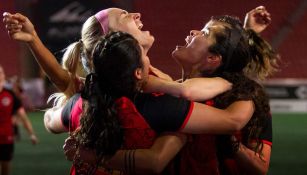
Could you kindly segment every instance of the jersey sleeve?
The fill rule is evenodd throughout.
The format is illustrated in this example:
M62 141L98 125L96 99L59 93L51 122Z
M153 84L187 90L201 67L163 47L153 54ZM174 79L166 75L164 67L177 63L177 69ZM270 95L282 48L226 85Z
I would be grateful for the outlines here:
M265 126L260 134L260 137L259 137L263 142L264 143L272 146L272 117L270 114L269 118L268 116L266 121Z
M182 127L187 121L189 117L193 107L193 102L180 98L175 97L165 94L141 94L136 97L135 102L136 107L145 119L152 129L153 129L157 132L177 131L182 128Z
M73 131L79 126L81 113L82 113L82 99L80 96L80 94L76 94L70 98L65 105L62 111L61 119L63 124L69 131Z

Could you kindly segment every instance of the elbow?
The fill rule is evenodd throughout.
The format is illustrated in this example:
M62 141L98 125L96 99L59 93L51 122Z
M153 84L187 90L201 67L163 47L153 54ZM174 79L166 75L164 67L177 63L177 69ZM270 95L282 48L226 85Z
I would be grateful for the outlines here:
M265 162L261 169L259 170L259 174L262 175L267 175L268 173L269 167L269 163Z
M251 174L260 175L267 175L268 173L268 168L264 167L259 169L257 169L259 170Z
M268 173L268 169L264 170L261 172L261 175L267 175Z
M246 124L246 123L239 121L235 121L234 126L234 132L238 132L243 129L243 128Z
M193 100L192 94L193 95L191 91L188 87L184 86L183 86L180 96L182 98L189 100Z
M152 174L161 174L164 169L164 166L162 169L162 166L155 165L151 171ZM157 164L159 164L158 162Z
M233 117L229 117L231 121L229 122L231 123L233 132L237 132L243 129L243 126L244 128L250 119L252 115L252 114L247 115L243 114L242 115L232 118Z
M161 157L157 156L155 156L152 162L152 165L149 173L154 174L159 174L163 171L167 164L165 161L163 161Z
M268 162L265 160L261 160L262 162L256 166L256 167L249 170L249 173L255 175L266 175L268 174L269 166L269 162Z
M233 120L230 121L231 125L229 132L229 134L233 134L239 132L240 132L240 130L245 126L243 124L237 121Z

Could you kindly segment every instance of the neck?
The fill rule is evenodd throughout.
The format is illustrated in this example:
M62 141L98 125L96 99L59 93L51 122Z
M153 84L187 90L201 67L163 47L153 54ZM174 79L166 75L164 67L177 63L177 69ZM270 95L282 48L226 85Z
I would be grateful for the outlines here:
M152 46L143 45L142 46L144 50L144 54L147 55L151 47Z
M182 78L181 76L182 81L184 81L189 78L191 77L191 75L192 69L188 67L184 66L183 67L180 63L182 70L181 68L182 72Z
M182 68L182 79L183 81L190 78L201 77L201 76L200 72L194 69L188 69Z

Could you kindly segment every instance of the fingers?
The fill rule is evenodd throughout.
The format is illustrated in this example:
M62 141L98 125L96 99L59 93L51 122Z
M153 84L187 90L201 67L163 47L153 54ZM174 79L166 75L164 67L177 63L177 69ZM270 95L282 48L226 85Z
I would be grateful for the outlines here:
M252 14L257 14L261 16L269 16L270 18L270 13L268 12L264 6L259 6L249 12L247 13Z
M18 24L6 24L5 26L7 30L9 36L14 39L15 38L15 34L21 31L22 27L22 25Z
M3 22L6 24L20 24L25 22L29 19L28 18L19 13L13 14L6 12L4 12L3 15Z
M76 149L72 149L70 150L64 151L65 156L67 160L72 161L73 161L74 158L76 153Z
M11 18L12 16L12 14L8 12L4 12L3 15L3 19L7 18Z
M259 6L257 7L250 12L251 14L251 15L255 16L258 23L262 24L266 24L266 25L271 23L271 15L266 9L264 6Z
M19 13L13 14L12 14L8 12L4 12L3 15L4 18L13 19L17 20L21 22L26 22L28 18L25 16Z
M259 6L254 9L258 10L265 10L265 7L263 6Z
M22 25L20 24L6 24L5 26L7 30L11 31L15 30L19 30L22 29Z
M27 17L19 13L17 13L13 15L13 18L20 21L21 22L25 22L29 19Z
M77 148L76 147L76 143L77 143L75 139L72 137L68 137L65 141L64 145L63 146L64 153L66 157L66 159L72 161L74 159Z
M65 141L65 142L63 146L63 150L66 151L71 149L76 148L76 144L77 144L76 140L72 137L68 137Z

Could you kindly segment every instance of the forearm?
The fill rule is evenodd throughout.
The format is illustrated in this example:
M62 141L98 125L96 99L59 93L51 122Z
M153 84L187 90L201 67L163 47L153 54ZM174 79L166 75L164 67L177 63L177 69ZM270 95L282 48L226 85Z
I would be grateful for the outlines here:
M241 130L250 119L254 111L253 107L253 103L250 101L237 101L232 104L226 109L218 109L211 106L206 105L194 102L194 106L189 119L187 123L181 131L185 133L196 134L202 134L206 133L215 134L233 134L238 131Z
M178 97L182 96L183 85L180 83L172 81L165 80L155 76L151 75L150 75L148 80L146 86L143 88L144 92L149 93L158 92L165 93Z
M253 115L255 109L253 101L237 101L233 103L228 107L225 109L228 111L229 115L229 122L235 124L235 132L240 130L246 125ZM229 133L232 134L234 133Z
M182 83L179 83L175 81L170 81L164 80L154 76L149 76L149 80L145 88L144 87L145 92L159 92L166 93L172 95L176 97L181 97L189 100L198 101L202 101L210 99L216 96L217 95L222 93L230 89L232 85L227 81L219 77L211 78L197 78L189 79Z
M155 174L155 161L158 157L155 157L154 153L145 149L139 149L135 150L119 150L105 166L109 168L121 171L127 172L127 174L130 174L129 172L131 172L131 174L142 174L146 173L147 174Z
M263 175L267 174L269 166L270 159L270 155L268 155L260 157L260 155L247 147L240 143L239 149L237 153L235 153L234 157L238 166L239 166L240 170L244 172L245 173L253 175ZM264 149L269 149L265 147Z
M32 125L25 112L23 108L22 108L18 110L17 116L20 117L21 120L24 127L30 136L35 135L34 132Z
M109 168L140 174L156 174L162 172L169 162L179 151L185 143L185 137L179 137L171 135L164 135L166 136L161 136L157 138L153 146L149 149L125 150L121 150L117 152L107 164Z
M60 91L65 91L68 85L70 80L70 76L68 72L69 71L64 70L61 66L57 61L55 57L43 44L35 32L33 40L30 42L28 42L28 46L35 57L37 61L40 66L45 72L50 79L56 86Z
M230 89L231 89L232 85L231 83L224 79L219 77L216 77L212 78L195 78L189 79L183 82L183 86L184 98L195 101L202 101L214 98L216 96Z

